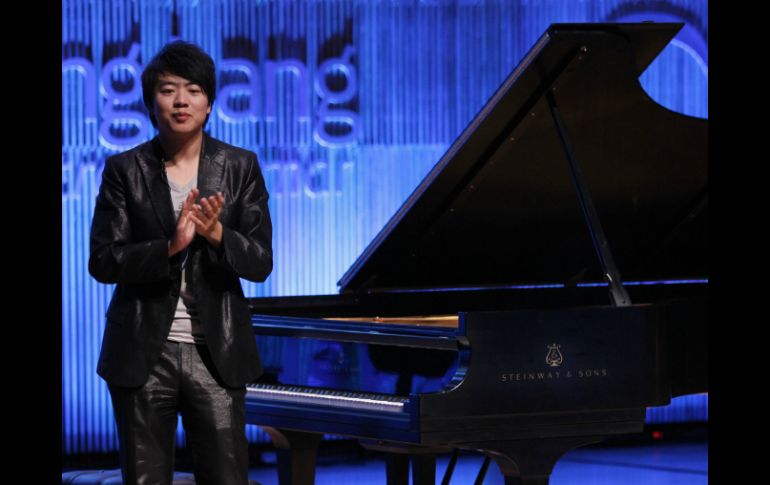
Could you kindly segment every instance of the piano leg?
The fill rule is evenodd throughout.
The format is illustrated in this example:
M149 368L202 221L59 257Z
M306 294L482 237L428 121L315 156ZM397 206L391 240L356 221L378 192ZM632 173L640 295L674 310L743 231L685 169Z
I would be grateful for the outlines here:
M505 479L505 485L548 485L551 473L557 461L567 452L578 447L600 442L604 438L599 436L587 436L589 437L556 438L487 442L481 443L463 443L462 447L483 452L496 461Z
M412 471L412 485L435 485L436 454L451 451L447 446L429 446L411 445L368 440L360 440L360 444L367 449L386 453L386 463L387 485L409 485L409 464L411 461Z
M412 483L415 485L435 485L436 456L432 452L427 454L411 455L412 463Z
M386 469L387 485L409 485L409 456L402 454L388 453L386 457Z
M323 436L322 434L283 429L262 426L263 430L268 433L277 451L277 456L279 480L279 485L314 485L317 449Z

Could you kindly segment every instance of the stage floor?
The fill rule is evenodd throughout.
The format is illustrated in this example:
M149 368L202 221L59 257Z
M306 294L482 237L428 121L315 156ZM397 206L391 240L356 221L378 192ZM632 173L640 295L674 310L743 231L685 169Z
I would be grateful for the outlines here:
M551 485L579 484L584 485L634 484L699 485L708 483L708 442L666 444L665 443L634 446L608 447L591 447L575 450L565 455L557 464L552 474ZM355 459L346 461L319 461L315 485L385 484L385 465L382 459ZM461 453L451 483L463 485L473 483L482 464L483 456ZM274 485L278 483L275 467L251 468L250 478L258 480L264 485ZM503 477L493 462L483 483L487 485L503 484ZM438 458L436 483L440 483L449 460L449 456L442 456Z

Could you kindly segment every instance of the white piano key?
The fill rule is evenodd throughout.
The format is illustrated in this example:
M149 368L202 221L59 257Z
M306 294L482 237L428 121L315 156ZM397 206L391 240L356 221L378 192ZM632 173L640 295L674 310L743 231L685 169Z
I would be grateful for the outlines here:
M337 391L322 389L305 388L294 386L284 386L261 384L252 384L247 387L247 399L252 398L286 402L298 402L352 409L361 409L397 413L404 412L404 407L408 399L403 397L343 391Z

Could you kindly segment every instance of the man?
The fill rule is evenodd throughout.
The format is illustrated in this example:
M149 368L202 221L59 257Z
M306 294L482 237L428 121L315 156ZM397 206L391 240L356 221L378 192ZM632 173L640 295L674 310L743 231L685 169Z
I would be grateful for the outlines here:
M173 472L177 413L181 414L194 465L197 485L246 485L248 470L247 442L245 436L245 386L262 373L250 320L250 313L238 278L264 282L272 269L272 228L267 204L268 196L255 154L217 141L203 132L217 92L213 60L197 46L180 41L168 44L148 63L142 75L144 101L159 135L151 141L106 160L91 229L89 272L97 281L117 284L106 315L107 320L97 371L108 383L118 429L121 466L124 484L171 484Z

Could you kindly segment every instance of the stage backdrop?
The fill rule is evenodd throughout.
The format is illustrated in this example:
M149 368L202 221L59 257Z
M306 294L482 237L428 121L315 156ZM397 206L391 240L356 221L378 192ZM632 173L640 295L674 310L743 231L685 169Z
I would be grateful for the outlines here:
M116 450L116 437L107 388L95 372L106 308L114 286L96 283L87 273L89 226L105 157L149 140L155 134L141 101L140 75L144 64L168 41L178 38L198 43L214 58L218 71L219 94L206 130L210 135L256 152L265 175L274 225L275 270L264 284L243 283L247 296L290 295L336 293L336 282L549 25L556 22L682 21L686 27L641 78L645 90L660 104L680 113L708 118L708 17L706 0L627 1L621 0L378 1L366 0L286 1L232 0L63 0L62 7L62 264L62 385L63 453ZM706 396L682 397L669 407L649 411L649 422L707 420ZM267 439L255 426L248 427L251 442Z

